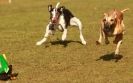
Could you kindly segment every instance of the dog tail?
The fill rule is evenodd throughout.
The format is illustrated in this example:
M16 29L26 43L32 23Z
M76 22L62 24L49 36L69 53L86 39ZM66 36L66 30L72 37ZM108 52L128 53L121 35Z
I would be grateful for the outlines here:
M122 14L123 13L128 10L130 9L128 8L121 10Z

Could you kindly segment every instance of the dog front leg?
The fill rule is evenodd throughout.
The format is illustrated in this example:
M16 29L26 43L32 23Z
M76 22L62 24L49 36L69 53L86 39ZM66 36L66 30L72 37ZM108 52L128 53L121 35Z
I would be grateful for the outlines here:
M50 24L48 24L46 28L46 32L43 39L37 42L36 45L40 45L45 42L46 42L46 41L48 37L51 32L51 30L49 30L49 28Z
M114 41L114 43L116 43L117 44L115 52L115 55L118 55L119 53L119 49L122 42L123 36L123 34L118 34L120 35L117 35Z
M58 29L59 31L63 32L64 30L62 26L60 25L59 24Z
M117 44L116 50L115 51L115 55L118 55L119 53L119 49L122 42L122 40L120 40Z
M67 29L64 29L62 36L62 41L65 41L67 36Z
M102 43L103 36L105 38L104 32L103 31L101 27L99 31L100 31L100 33L98 41L96 41L97 46L98 45Z
M108 39L107 35L105 35L105 44L109 44L110 43Z

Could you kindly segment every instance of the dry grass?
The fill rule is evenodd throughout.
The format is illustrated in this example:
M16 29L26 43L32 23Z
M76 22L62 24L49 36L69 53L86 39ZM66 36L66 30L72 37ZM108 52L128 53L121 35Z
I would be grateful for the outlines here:
M79 39L79 32L74 26L69 29L68 37L65 45L60 43L57 39L61 39L61 33L59 32L56 33L55 36L51 36L49 40L44 44L40 46L36 46L35 43L42 37L45 30L45 27L48 22L49 16L47 9L47 4L56 4L56 1L42 0L13 0L12 5L0 5L0 45L0 50L9 55L8 57L9 63L13 64L14 71L19 73L18 79L13 81L9 81L9 83L132 83L133 79L133 51L132 53L133 47L133 30L132 26L133 18L133 14L132 8L133 10L132 0L88 0L60 0L62 5L64 5L71 10L72 10L75 15L81 19L84 26L83 30L85 38L87 42L86 47L77 42ZM111 44L107 45L96 46L95 43L99 36L99 23L102 16L104 12L108 11L114 8L121 9L128 8L126 7L130 7L130 11L126 12L124 18L124 22L126 26L126 33L124 37L124 41L121 47L120 53L122 57L117 63L111 55L115 48L115 45ZM95 61L101 57L103 57L101 60Z

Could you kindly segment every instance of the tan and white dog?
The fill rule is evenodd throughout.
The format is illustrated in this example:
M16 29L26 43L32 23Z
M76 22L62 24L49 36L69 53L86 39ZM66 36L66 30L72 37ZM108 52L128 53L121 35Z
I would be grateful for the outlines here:
M99 40L95 42L97 43L95 44L101 44L102 42L103 37L105 40L105 44L109 44L108 36L109 37L114 37L115 35L115 38L113 42L115 44L117 44L115 52L115 55L118 55L119 53L119 49L123 39L123 35L125 30L125 27L123 21L123 13L128 10L130 9L129 8L125 9L121 11L115 9L107 13L104 13L104 17L101 22L100 35Z

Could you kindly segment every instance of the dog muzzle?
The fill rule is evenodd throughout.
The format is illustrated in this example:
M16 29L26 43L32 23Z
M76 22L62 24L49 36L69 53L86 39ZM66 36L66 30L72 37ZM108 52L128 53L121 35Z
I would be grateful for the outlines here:
M51 31L55 30L55 25L53 23L49 25L49 30L53 30Z
M51 19L51 23L54 24L58 24L59 18L58 14L57 16L56 16Z

